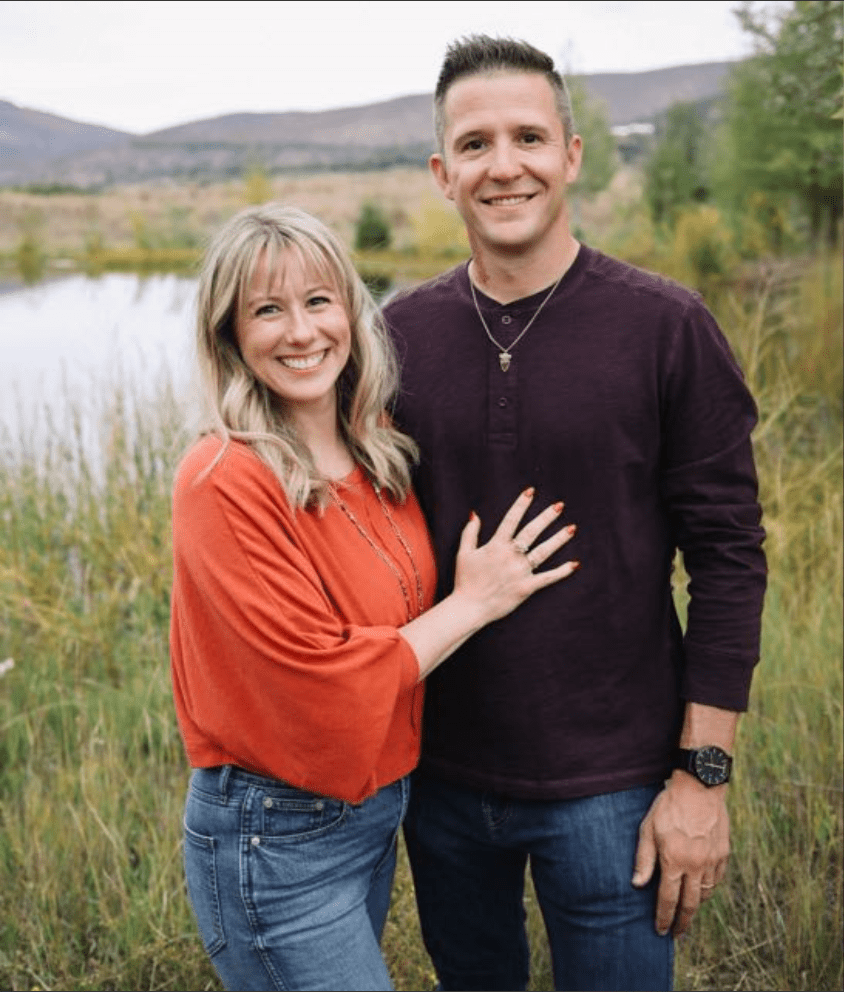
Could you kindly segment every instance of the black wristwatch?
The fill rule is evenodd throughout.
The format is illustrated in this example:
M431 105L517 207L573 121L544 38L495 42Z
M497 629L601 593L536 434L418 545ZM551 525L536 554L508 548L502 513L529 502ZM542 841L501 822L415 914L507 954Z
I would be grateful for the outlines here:
M688 749L678 748L677 759L675 767L686 771L708 787L724 784L730 781L733 759L724 750L717 746L712 745L694 749Z

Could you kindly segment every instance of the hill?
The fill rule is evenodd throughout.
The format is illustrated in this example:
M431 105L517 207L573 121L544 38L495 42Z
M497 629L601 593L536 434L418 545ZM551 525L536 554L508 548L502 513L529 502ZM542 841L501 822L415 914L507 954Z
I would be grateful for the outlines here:
M196 121L142 135L86 124L0 101L0 185L62 184L87 188L161 178L208 180L235 176L256 163L273 172L345 169L373 169L425 163L432 146L431 94L415 94L372 104L316 112L238 113ZM731 63L722 62L669 68L642 73L613 73L582 76L587 91L606 104L611 125L652 121L677 100L710 101L721 93Z

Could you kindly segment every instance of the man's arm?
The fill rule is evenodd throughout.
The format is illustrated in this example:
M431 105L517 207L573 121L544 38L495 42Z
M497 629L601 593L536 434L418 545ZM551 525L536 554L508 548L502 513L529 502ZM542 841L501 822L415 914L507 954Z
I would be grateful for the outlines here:
M740 711L747 707L753 668L759 658L760 625L766 573L757 480L750 438L757 419L756 408L727 343L711 314L695 302L688 307L676 344L665 366L664 462L661 477L662 494L690 580L681 695L687 701L679 746L687 749L714 745L732 754ZM730 846L725 784L707 787L690 773L675 769L641 825L633 885L646 885L659 865L656 929L661 933L684 934L699 906L724 877Z
M729 833L729 818L726 805L727 784L707 787L686 771L675 770L641 824L633 882L637 886L644 886L652 877L658 861L660 870L660 880L657 899L656 930L663 935L671 928L675 937L687 930L702 901L709 896L724 877L730 850ZM729 754L733 752L739 713L691 702L686 706L679 746L686 749L716 744Z

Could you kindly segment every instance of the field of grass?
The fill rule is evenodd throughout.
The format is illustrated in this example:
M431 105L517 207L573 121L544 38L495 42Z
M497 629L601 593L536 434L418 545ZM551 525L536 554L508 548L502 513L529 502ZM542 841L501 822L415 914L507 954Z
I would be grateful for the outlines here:
M155 403L141 404L121 383L109 383L94 415L100 437L94 454L81 443L80 409L69 396L46 445L0 434L0 989L153 990L220 988L200 945L183 889L180 855L181 809L188 773L170 702L167 636L170 576L169 501L173 469L186 442L183 410L169 383L162 380ZM735 781L730 790L734 853L727 881L702 912L678 953L677 988L700 990L830 990L842 988L842 406L842 289L840 256L770 269L739 289L711 286L713 305L745 369L762 414L756 436L771 572L764 624L763 658L740 732ZM432 989L434 977L419 940L409 874L402 860L384 947L398 990ZM535 965L532 989L552 988L541 923L528 895Z
M95 194L68 191L42 194L0 188L0 278L31 280L68 271L193 271L208 238L231 214L249 204L274 199L316 214L351 246L355 240L355 225L364 203L377 203L390 225L393 249L383 257L367 260L403 280L423 279L442 269L450 258L467 252L467 240L458 216L440 194L426 169L397 168L376 172L332 173L270 177L258 173L227 182L203 183L160 182L115 187ZM608 191L577 205L575 220L589 232L608 228L619 205L639 201L640 175L630 168L620 169Z

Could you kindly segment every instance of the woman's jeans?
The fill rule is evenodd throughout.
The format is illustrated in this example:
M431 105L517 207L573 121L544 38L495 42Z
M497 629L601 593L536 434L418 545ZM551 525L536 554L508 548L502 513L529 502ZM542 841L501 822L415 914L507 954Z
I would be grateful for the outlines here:
M194 770L186 802L184 855L187 886L204 945L225 987L232 990L393 990L380 950L379 942L388 911L395 861L397 835L407 806L409 783L403 778L358 805L322 797L231 766Z
M631 886L639 827L661 785L566 801L516 800L463 788L415 773L405 831L424 938L443 990L524 990L528 981L529 955L523 904L525 869L529 862L538 903L547 929L557 990L613 991L672 989L673 938L655 932L656 878L642 890Z

